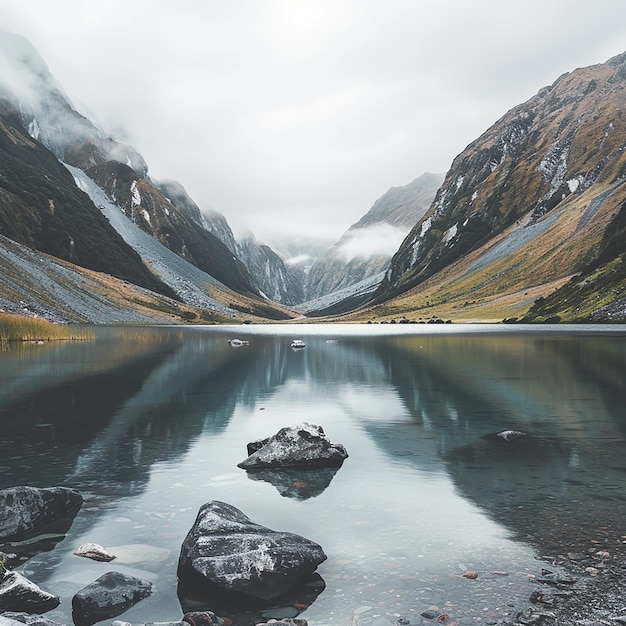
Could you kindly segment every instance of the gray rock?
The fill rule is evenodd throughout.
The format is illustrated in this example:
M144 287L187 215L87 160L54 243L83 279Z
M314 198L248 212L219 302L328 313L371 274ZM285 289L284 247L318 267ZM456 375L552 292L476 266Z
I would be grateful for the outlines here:
M302 618L283 618L279 619L270 619L266 622L261 622L255 626L266 626L264 625L273 626L308 626L307 620Z
M195 611L193 612L187 612L183 617L183 626L224 626L224 620L211 611Z
M247 447L249 457L237 465L241 468L247 470L290 467L305 468L339 467L349 455L343 445L331 443L320 426L309 424L305 422L298 426L283 428L271 437L249 443Z
M75 594L72 600L73 618L76 626L86 626L119 615L141 600L151 595L153 583L114 571L106 573L90 584L85 587Z
M28 626L61 626L59 623L37 614L32 614L21 612L6 612L0 616L0 626L6 626L1 620L4 618L11 621L11 626L18 626L21 624L25 624Z
M506 441L510 441L517 438L525 436L527 434L521 431L511 430L507 430L497 433L497 436Z
M199 586L211 591L218 589L264 600L275 598L306 580L327 557L319 545L303 537L292 533L275 531L254 523L234 506L218 501L211 501L202 506L194 524L183 543L178 565L179 587Z
M0 572L0 611L10 611L32 613L43 613L57 607L60 603L60 598L43 590L37 585L19 573L14 571Z
M86 543L78 547L74 552L75 555L101 562L109 562L115 559L116 556L98 544L94 543Z
M63 487L39 488L27 486L17 486L0 491L0 539L5 540L20 539L28 536L32 536L44 531L50 532L50 526L56 522L61 521L73 512L77 511L83 501L82 496L75 490ZM66 524L62 524L65 531L71 524L71 520Z

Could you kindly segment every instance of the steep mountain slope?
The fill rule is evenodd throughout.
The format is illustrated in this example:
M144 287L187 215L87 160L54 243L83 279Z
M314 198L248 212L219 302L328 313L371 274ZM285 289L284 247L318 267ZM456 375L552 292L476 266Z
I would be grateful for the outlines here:
M77 188L71 175L52 153L23 131L17 111L0 95L0 234L25 245L93 270L107 273L175 298L174 293L146 268L139 256L128 247L86 195Z
M301 302L304 298L304 273L300 270L285 264L282 258L268 246L259 242L252 236L237 242L237 250L240 257L244 262L264 295L271 300L287 305L294 305Z
M246 315L284 320L295 315L263 297L246 267L207 227L208 222L180 185L170 182L158 186L150 180L146 163L136 150L102 134L90 121L76 112L50 73L44 61L25 39L0 31L0 233L15 241L83 267L103 272L179 300L200 311L232 315L237 311ZM37 300L29 286L27 303Z
M292 305L302 301L303 294L304 274L297 268L293 268L286 264L281 257L268 246L257 241L252 235L237 241L224 215L214 211L201 211L180 183L173 181L157 182L155 185L172 204L213 236L220 240L247 269L255 285L264 296L275 302L286 305Z
M104 323L180 323L193 320L208 322L233 320L232 313L224 307L222 312L198 311L175 300L102 273L94 272L43 254L0 235L0 312L33 315L58 323L78 322L99 324Z
M5 105L16 112L12 123L20 125L35 140L43 144L61 161L87 172L140 227L176 253L213 276L234 290L249 295L260 295L245 267L219 240L206 230L196 216L180 210L165 198L148 177L148 168L140 154L133 148L104 135L86 118L76 112L48 70L47 66L36 51L24 38L0 31L0 57L2 69L0 73L0 92Z
M365 280L387 269L390 260L404 238L415 224L428 210L438 188L443 180L443 175L426 173L407 185L389 189L356 224L350 227L342 237L319 259L314 263L307 274L306 297L310 300L322 297Z
M241 261L233 256L224 243L204 228L201 222L185 207L181 211L178 205L166 198L148 178L139 176L131 167L116 161L107 162L85 169L85 173L98 184L121 209L130 220L155 239L181 257L236 291L249 295L259 295L258 289L254 286L251 276Z
M626 113L626 53L600 65L579 69L563 76L522 105L511 110L455 159L429 210L402 243L373 302L380 302L405 294L383 308L388 313L414 309L443 311L458 318L483 317L491 305L491 315L523 316L537 298L544 298L577 274L586 275L584 289L569 287L571 298L566 319L586 319L601 307L598 301L589 307L583 304L601 293L602 306L607 306L622 297L624 282L618 271L626 242L614 234L620 230L621 208L626 198ZM597 282L599 264L603 267L604 284L595 291L587 281ZM546 319L537 308L534 320Z

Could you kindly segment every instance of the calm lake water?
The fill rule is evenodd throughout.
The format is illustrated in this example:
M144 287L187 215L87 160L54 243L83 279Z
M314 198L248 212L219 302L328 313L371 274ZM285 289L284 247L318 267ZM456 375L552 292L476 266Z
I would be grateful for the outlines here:
M183 608L197 607L177 595L176 566L181 544L203 503L217 499L233 504L258 524L303 535L321 544L329 559L317 569L326 587L295 598L302 616L314 624L382 625L405 619L420 624L420 613L433 606L465 624L502 618L526 607L546 555L623 547L626 530L626 333L619 327L547 327L425 325L282 325L257 327L99 328L94 342L12 346L0 354L0 487L64 485L78 489L86 500L65 537L57 537L18 569L45 589L62 597L62 605L46 617L70 624L73 593L111 569L152 580L157 592L118 618L134 623L180 619ZM304 421L322 426L331 440L345 445L350 456L337 472L250 475L235 465L246 457L246 443ZM73 556L74 549L84 542L97 542L119 555L110 565ZM531 436L509 443L485 436L509 429L523 431ZM264 619L292 611L293 597L265 610ZM292 338L305 339L306 349L290 349ZM250 345L231 347L228 338L248 339ZM462 577L466 569L479 572L476 581Z

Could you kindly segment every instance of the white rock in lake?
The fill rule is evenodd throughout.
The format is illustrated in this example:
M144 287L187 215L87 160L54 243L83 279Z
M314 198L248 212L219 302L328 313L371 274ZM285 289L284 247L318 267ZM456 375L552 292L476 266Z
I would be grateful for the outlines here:
M116 558L116 556L100 545L95 543L85 543L78 547L74 552L75 555L91 559L96 561L109 562Z

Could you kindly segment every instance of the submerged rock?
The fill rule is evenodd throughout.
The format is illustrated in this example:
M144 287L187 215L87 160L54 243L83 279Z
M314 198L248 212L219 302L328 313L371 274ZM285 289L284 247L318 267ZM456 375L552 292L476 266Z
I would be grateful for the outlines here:
M306 468L339 467L349 455L343 445L331 443L320 426L309 424L305 422L298 426L281 428L275 435L258 441L250 442L247 446L248 458L237 465L241 468L248 470L291 467Z
M76 512L83 502L82 496L75 490L63 487L38 488L27 486L17 486L0 491L0 539L5 540L19 539L45 532L59 531L64 532L70 527Z
M314 469L294 468L262 469L248 472L247 476L252 480L263 481L271 484L277 489L281 496L299 500L305 500L320 495L329 485L338 470L336 467Z
M106 619L119 615L141 600L151 595L152 591L152 583L148 581L113 571L106 573L90 584L85 587L75 594L72 600L73 618L76 626L87 626Z
M205 587L209 592L218 589L258 599L265 600L276 598L306 580L327 557L319 545L294 533L275 531L254 523L234 506L218 501L211 501L202 506L194 524L183 543L178 566L179 586Z
M43 613L57 607L60 603L60 598L43 590L37 585L19 573L14 571L0 571L0 612L6 611L10 611L30 613Z

